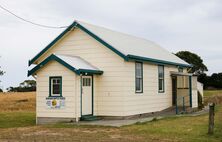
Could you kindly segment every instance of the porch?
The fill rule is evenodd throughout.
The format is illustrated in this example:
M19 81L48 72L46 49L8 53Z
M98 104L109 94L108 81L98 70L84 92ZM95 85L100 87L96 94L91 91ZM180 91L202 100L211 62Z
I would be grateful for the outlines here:
M186 113L192 111L192 109L197 107L197 77L192 74L180 72L171 72L172 82L172 105L175 109L176 114Z

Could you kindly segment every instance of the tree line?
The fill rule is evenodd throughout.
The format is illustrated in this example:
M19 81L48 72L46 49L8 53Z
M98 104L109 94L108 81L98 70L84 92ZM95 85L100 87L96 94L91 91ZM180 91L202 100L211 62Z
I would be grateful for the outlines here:
M20 86L14 87L8 87L6 90L9 92L27 92L36 91L36 81L34 80L27 80L23 81L23 82L18 85Z
M208 76L208 75L204 73L204 74L199 75L198 77L198 81L204 84L204 89L222 89L222 73L214 73L210 76Z

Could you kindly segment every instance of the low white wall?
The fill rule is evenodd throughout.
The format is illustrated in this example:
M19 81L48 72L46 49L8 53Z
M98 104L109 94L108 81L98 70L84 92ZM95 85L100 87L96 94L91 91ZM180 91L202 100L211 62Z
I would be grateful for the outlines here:
M197 90L193 90L192 93L192 108L197 108L198 106L198 99Z
M202 96L203 98L203 84L199 82L197 82L197 89L200 93Z
M198 89L198 85L197 76L193 76L192 79L192 108L197 108L198 106L198 95L197 91Z

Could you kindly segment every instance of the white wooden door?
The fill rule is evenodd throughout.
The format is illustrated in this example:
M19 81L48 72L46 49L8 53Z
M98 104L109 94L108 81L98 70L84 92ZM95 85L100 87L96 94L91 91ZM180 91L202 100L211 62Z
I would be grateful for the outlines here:
M92 113L92 77L90 76L82 76L82 115L91 115Z

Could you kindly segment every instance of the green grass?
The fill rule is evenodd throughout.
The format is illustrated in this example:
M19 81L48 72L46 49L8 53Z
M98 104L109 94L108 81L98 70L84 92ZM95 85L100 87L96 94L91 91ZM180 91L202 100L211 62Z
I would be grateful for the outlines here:
M124 140L122 141L127 141L127 139L131 138L136 141L143 141L147 140L152 141L172 141L205 142L209 141L216 142L222 141L222 106L217 106L215 120L215 124L214 135L209 136L207 133L208 131L208 114L203 115L199 116L178 116L165 118L160 120L156 120L151 122L139 123L133 125L125 126L118 128L109 127L95 126L84 126L72 125L64 123L52 125L49 127L53 128L57 128L62 129L62 128L69 129L71 128L75 130L82 131L86 129L93 131L104 131L108 129L111 130L116 130L109 134L103 132L104 138L109 137L109 135L120 135ZM85 134L86 137L92 135L88 134Z
M31 126L35 125L35 113L33 112L0 112L0 128L7 128L22 127Z
M222 95L222 90L205 90L204 93L204 97L211 97L217 95Z
M167 118L162 120L158 120L153 122L149 122L142 124L134 125L127 127L126 127L131 134L132 135L141 135L145 137L150 138L162 140L186 141L202 142L205 141L222 141L222 134L221 136L222 130L222 124L218 117L216 120L215 131L215 132L213 136L209 136L207 133L208 127L208 115L201 115L203 116L189 117L179 117Z
M97 126L83 126L66 123L60 123L52 125L35 126L35 112L29 112L25 111L21 112L16 111L14 112L0 112L0 141L46 141L50 142L61 141L96 141L100 142L104 141L108 142L117 141L123 142L140 141L169 141L202 142L222 142L222 104L216 106L215 125L215 130L213 135L207 135L208 127L208 116L207 114L199 116L179 116L171 117L144 123L138 123L133 125L125 126L118 128L113 127ZM208 98L214 97L221 93L222 91L206 91L205 94Z

